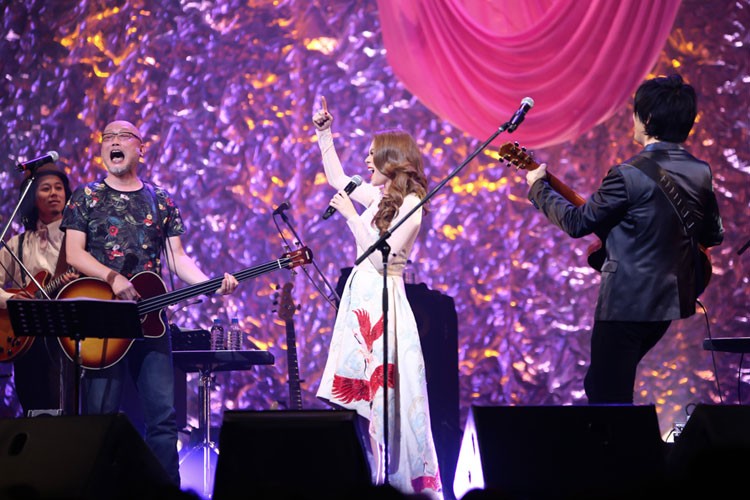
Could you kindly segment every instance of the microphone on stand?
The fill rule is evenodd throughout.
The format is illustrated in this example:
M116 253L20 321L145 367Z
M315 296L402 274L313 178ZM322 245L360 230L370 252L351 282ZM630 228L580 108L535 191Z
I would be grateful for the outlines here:
M280 204L273 212L273 215L278 215L283 214L284 211L291 208L291 203L287 200L286 200Z
M534 100L530 97L526 97L521 101L521 105L506 125L507 125L506 131L511 134L524 120L525 116L528 112L534 105Z
M28 170L32 170L41 166L48 163L53 163L59 159L59 154L55 151L49 151L44 155L40 157L24 162L19 162L16 167L19 172L24 172Z
M358 175L354 175L344 189L347 195L350 195L363 181L362 177ZM336 210L335 208L329 205L326 210L322 218L324 220L328 219Z

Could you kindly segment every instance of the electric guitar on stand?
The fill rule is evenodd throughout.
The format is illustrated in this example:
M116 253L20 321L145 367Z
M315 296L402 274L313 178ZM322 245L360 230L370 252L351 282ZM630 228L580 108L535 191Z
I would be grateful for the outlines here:
M287 283L283 285L280 297L278 314L281 320L285 320L287 347L289 398L289 409L296 410L302 410L302 398L301 394L299 370L296 346L296 338L293 317L298 307L294 303L291 293L293 287L293 283Z
M520 169L531 171L537 169L539 165L526 150L517 143L508 142L502 145L499 151L499 155L501 160ZM546 177L550 186L572 204L578 207L584 204L586 200L556 177L547 171ZM587 262L592 268L600 272L606 256L604 242L600 239L589 246ZM703 287L699 289L702 293L712 276L712 266L708 249L699 244L700 265L703 269Z

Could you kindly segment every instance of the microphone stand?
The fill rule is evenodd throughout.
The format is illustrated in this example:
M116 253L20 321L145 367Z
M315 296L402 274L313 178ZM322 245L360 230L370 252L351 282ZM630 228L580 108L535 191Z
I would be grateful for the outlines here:
M750 240L749 240L735 253L738 255L740 255L746 251L750 246Z
M10 228L12 223L28 193L35 178L35 169L30 169L30 176L25 180L25 184L20 197L7 223L0 234L0 245L5 248L13 259L18 265L22 271L38 289L43 294L46 299L50 299L50 298L46 291L29 270L23 263L20 257L15 254L5 242L5 236ZM22 288L19 283L19 288Z
M394 231L427 202L451 179L457 175L462 169L491 143L499 134L507 130L511 134L521 122L513 123L513 118L500 127L443 180L437 185L410 211L395 224L391 229L387 230L367 249L355 260L355 267L361 263L376 250L380 250L383 256L383 332L383 367L384 371L383 382L383 395L384 417L383 425L384 451L385 484L389 483L388 475L389 463L389 448L388 431L389 423L387 386L388 378L388 302L387 277L387 259L390 252L390 247L386 241Z
M332 304L337 311L338 305L340 301L340 297L334 288L330 284L324 275L317 266L317 265L313 260L313 265L327 287L331 293L326 295L327 301ZM300 245L304 246L302 241L291 222L285 213L285 210L280 207L275 210L273 215L280 215L281 218L290 230L296 241ZM303 269L303 270L313 284L323 296L323 292L307 273L307 271ZM331 294L335 298L336 302L335 304L331 303ZM280 229L279 229L282 239L286 241ZM288 242L285 246L289 247Z

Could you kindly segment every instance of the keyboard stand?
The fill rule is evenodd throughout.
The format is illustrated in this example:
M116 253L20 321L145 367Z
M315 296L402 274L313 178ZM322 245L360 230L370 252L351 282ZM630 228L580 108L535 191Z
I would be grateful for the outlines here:
M200 378L199 395L201 404L199 414L199 429L201 439L200 443L189 450L180 460L180 466L192 455L200 451L202 453L203 489L202 493L205 498L211 498L214 469L212 462L213 456L220 454L217 444L211 440L210 432L211 426L211 384L215 372L236 371L250 370L257 365L269 365L274 363L275 359L270 352L259 350L233 351L227 350L215 351L207 350L205 351L173 351L173 358L175 365L185 372L191 372L198 373Z

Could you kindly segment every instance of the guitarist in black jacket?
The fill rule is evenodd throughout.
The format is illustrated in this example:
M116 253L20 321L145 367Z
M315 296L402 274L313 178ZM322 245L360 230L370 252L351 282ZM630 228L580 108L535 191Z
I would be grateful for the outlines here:
M573 204L551 187L543 164L527 173L530 200L552 222L575 239L593 233L602 240L601 280L591 341L591 361L583 383L589 404L632 404L637 367L643 357L664 336L672 320L689 317L696 312L696 300L710 278L710 266L706 249L722 243L724 231L712 183L712 172L707 163L692 156L683 146L693 126L697 112L695 90L678 75L648 79L637 89L634 100L634 140L644 148L637 156L611 168L594 194L581 205ZM677 188L671 198L666 192L670 183ZM675 203L688 208L678 213Z

